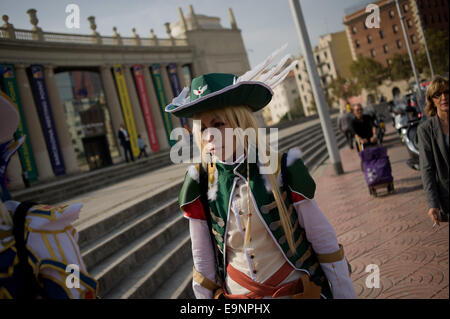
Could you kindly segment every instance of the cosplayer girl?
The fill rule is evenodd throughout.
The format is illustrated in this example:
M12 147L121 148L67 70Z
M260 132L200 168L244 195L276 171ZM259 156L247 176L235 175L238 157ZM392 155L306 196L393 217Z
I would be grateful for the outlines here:
M6 95L0 92L0 177L2 186L1 190L0 215L0 299L23 299L48 298L55 299L78 298L95 298L97 294L97 281L88 275L77 243L78 234L71 224L77 219L82 205L78 204L58 206L39 205L31 202L18 202L11 199L6 187L5 174L9 160L18 149L24 141L25 136L16 141L12 137L18 126L19 118L17 111Z
M302 160L300 151L295 148L277 156L273 175L264 171L266 161L261 160L264 153L271 149L257 138L253 139L248 135L237 134L230 152L224 151L229 148L225 138L211 138L214 130L226 135L226 129L257 130L257 123L252 113L261 109L270 102L274 89L296 65L296 61L284 69L288 57L283 58L273 69L269 66L279 53L281 48L260 65L238 78L231 74L206 74L193 79L189 97L185 97L188 87L166 107L166 111L180 117L194 118L193 132L197 145L201 146L201 163L188 168L179 197L179 204L189 222L194 265L193 288L196 298L352 298L356 297L342 246L338 244L336 233L314 200L315 184ZM237 152L241 145L244 152Z

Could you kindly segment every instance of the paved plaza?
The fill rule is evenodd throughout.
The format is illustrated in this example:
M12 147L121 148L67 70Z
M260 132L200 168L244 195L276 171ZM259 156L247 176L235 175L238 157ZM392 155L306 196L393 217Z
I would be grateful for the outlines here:
M360 165L359 157L356 151L345 147L340 152L345 175L335 176L332 165L326 163L313 174L317 184L316 198L320 207L333 225L337 233L339 241L344 247L345 253L353 269L352 278L359 298L377 298L381 299L392 298L449 298L449 223L441 223L440 227L432 228L432 223L427 214L427 207L421 181L420 172L412 170L405 164L409 154L393 129L389 127L385 142L391 162L394 179L395 193L388 195L385 190L380 190L380 197L370 196ZM366 288L366 280L373 271L366 272L366 267L370 264L378 265L380 273L380 288Z

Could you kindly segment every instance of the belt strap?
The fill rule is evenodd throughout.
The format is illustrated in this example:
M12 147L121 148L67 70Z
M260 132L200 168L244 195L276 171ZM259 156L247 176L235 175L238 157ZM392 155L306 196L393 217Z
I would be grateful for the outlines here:
M249 294L243 295L231 295L226 293L225 286L225 282L223 288L224 294L226 298L235 299L261 299L266 296L270 296L274 298L284 296L290 295L304 291L303 290L302 280L297 280L290 282L278 287L281 282L286 279L288 275L292 272L293 268L288 262L285 262L282 267L264 283L259 283L254 281L249 277L243 273L237 270L228 263L227 272L230 278L243 287L251 291Z

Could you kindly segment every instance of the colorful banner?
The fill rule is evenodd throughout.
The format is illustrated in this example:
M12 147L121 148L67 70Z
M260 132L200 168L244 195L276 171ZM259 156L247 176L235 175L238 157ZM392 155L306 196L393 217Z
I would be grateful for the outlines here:
M151 150L155 152L159 151L159 143L158 143L156 131L152 116L151 111L148 95L145 86L143 71L143 66L135 64L137 65L133 65L133 69L136 85L140 100L145 122L146 123L147 131L150 140L150 144Z
M43 130L47 145L48 151L54 174L57 176L65 174L65 168L60 148L51 108L45 83L43 66L39 65L31 65L32 82L36 104L40 118L41 125Z
M132 109L125 78L124 69L122 65L118 64L113 66L115 78L123 113L125 122L125 125L129 135L133 155L137 157L139 154L139 150L137 142L137 132L132 111Z
M168 104L166 96L164 91L164 87L161 75L161 70L159 64L153 64L151 68L152 70L152 76L155 89L158 100L160 107L161 113L166 131L167 136L170 146L173 146L177 141L170 139L170 135L173 128L169 113L165 112L165 106Z
M177 67L175 63L169 63L167 67L168 74L173 94L175 97L179 95L180 94L182 90L179 79L177 71ZM188 121L186 118L180 118L181 123L183 127L189 130L189 126Z
M27 136L25 142L19 150L18 150L21 163L24 170L27 174L28 180L32 182L36 181L38 177L35 161L32 152L31 144L26 124L24 113L22 107L18 89L13 65L2 64L0 67L0 72L2 75L4 89L6 94L11 100L15 106L20 116L18 128L15 134L15 138L18 139L23 136Z

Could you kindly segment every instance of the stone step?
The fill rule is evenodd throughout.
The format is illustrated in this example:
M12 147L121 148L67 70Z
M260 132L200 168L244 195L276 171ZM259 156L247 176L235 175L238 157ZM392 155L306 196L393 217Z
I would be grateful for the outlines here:
M141 263L137 263L139 266L131 270L126 278L108 294L103 297L106 299L135 299L148 298L152 295L157 293L158 290L165 289L165 284L181 265L185 264L187 260L192 259L190 237L188 227L186 227L184 231L180 231L176 237L162 245L160 250L150 258Z
M121 205L119 205L113 210L109 210L105 212L100 212L90 219L89 219L78 225L75 225L79 233L79 246L83 249L95 241L111 232L112 230L117 229L147 212L153 209L157 209L164 203L174 200L174 194L178 194L182 185L182 179L169 184L155 192L146 196L125 202Z
M173 198L168 201L150 210L118 228L116 228L109 233L85 246L82 253L83 260L89 269L111 255L116 251L124 247L128 243L133 241L159 223L159 221L164 220L179 209L177 198Z
M165 250L171 243L175 242L179 234L188 231L188 220L176 210L168 219L160 222L158 226L153 228L124 247L118 250L88 271L99 281L99 296L104 297L109 291L118 292L121 290L116 288L117 284L123 279L133 278L136 274L136 266L147 264L149 260L153 260L160 252Z
M94 184L97 188L102 185L110 185L112 181L117 181L116 177L121 174L120 179L133 177L142 173L151 171L159 168L170 162L169 153L165 151L154 155L146 159L142 159L132 163L124 163L84 173L77 174L72 176L65 176L50 182L40 184L27 189L20 190L12 192L12 195L15 200L21 200L44 201L51 204L89 191L94 188L89 187Z
M192 286L193 272L193 259L189 258L186 262L179 267L175 271L170 278L159 287L154 294L150 295L150 299L195 299L195 297Z

